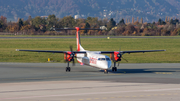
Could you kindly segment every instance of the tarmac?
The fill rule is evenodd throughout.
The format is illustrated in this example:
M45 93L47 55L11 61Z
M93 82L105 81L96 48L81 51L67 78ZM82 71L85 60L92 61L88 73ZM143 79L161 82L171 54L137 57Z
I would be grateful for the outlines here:
M97 68L93 68L88 66L82 66L78 64L73 67L71 72L65 72L65 68L67 64L63 63L0 63L0 101L111 101L109 100L117 101L121 100L126 101L160 101L180 101L180 63L165 63L131 64L120 64L117 72L113 72L109 69L109 74L104 74L102 70L98 70Z

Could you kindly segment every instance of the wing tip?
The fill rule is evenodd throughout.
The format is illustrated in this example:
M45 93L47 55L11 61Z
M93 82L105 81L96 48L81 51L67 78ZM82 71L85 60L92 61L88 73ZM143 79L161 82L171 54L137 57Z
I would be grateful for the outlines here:
M17 51L19 51L19 49L14 50Z

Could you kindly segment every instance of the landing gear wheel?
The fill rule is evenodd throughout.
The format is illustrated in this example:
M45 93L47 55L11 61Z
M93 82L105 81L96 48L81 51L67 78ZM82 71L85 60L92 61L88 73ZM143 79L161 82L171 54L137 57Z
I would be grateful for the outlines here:
M117 72L117 67L114 67L114 71Z
M66 67L66 72L70 72L71 70L71 68L70 67Z
M104 71L104 74L108 74L108 70L106 68Z
M112 67L112 71L114 72L114 67Z
M116 72L117 71L117 67L112 67L112 71L114 72L115 71Z

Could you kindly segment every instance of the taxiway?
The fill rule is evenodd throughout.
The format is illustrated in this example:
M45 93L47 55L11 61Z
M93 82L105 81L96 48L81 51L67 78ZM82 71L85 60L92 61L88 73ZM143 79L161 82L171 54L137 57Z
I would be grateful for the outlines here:
M62 63L0 63L0 101L30 101L34 100L43 101L52 101L56 100L61 101L107 101L111 100L116 101L122 100L129 101L150 101L154 100L155 101L159 100L168 101L179 101L180 99L180 64L176 63L168 64L169 63L155 64L121 64L116 73L109 71L109 74L104 74L103 71L91 67L85 66L81 66L77 64L75 67L72 67L72 71L67 73L65 71L66 64Z

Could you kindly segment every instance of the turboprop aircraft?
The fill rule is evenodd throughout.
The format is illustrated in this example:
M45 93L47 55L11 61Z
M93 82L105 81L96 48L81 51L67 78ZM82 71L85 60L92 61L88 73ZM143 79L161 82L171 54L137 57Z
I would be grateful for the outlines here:
M122 57L123 54L128 53L138 53L153 52L166 51L164 50L146 50L128 51L90 51L86 50L81 46L80 39L79 31L82 30L99 30L97 29L81 29L78 27L76 27L72 29L64 29L67 30L76 30L76 37L77 47L77 51L73 51L72 48L73 47L70 47L70 51L62 51L44 50L28 50L16 49L16 51L20 51L35 52L41 52L58 53L64 53L64 58L67 63L66 72L70 72L71 70L70 66L69 68L69 63L72 62L73 62L73 65L75 65L74 58L77 58L77 61L82 65L86 65L101 69L102 70L104 70L104 73L108 73L108 71L111 67L112 64L111 59L114 63L114 66L112 67L112 71L115 72L117 71L116 63L120 61L125 58ZM110 57L107 56L102 54L110 54ZM53 30L57 30L59 29L55 29Z

